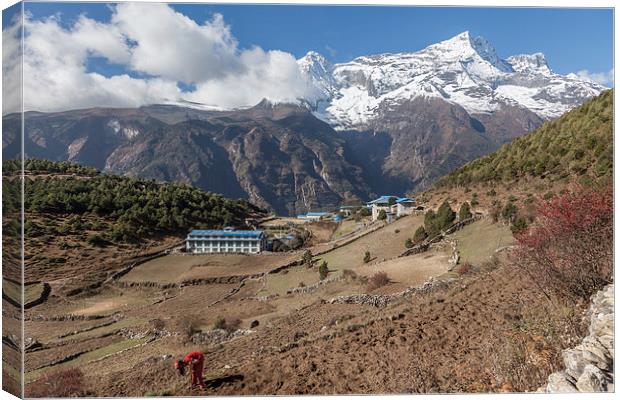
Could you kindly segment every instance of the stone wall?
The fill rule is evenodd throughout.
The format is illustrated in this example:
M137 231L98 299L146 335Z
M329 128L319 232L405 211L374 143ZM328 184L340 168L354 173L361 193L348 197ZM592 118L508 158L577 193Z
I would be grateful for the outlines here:
M593 392L614 392L614 373L613 369L614 359L614 284L611 284L594 295L586 316L589 321L589 327L588 334L579 345L571 349L564 350L562 354L565 370L553 373L548 378L547 384L540 388L537 392L550 393Z

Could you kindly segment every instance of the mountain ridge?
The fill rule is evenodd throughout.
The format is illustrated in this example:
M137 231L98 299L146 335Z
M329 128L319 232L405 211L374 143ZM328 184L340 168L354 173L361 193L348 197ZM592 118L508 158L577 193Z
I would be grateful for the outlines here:
M538 127L562 110L568 110L600 92L602 86L553 73L543 54L519 55L502 60L488 40L464 33L413 53L384 54L358 57L350 62L332 65L318 52L310 52L297 62L300 70L306 77L311 95L294 103L264 99L252 107L228 110L212 105L183 102L142 106L138 108L97 108L50 113L30 112L25 113L25 156L77 162L115 173L165 180L178 180L231 197L246 197L259 206L289 215L319 209L331 208L348 201L364 201L376 195L423 190L439 178L467 162L496 150L502 145ZM15 114L4 116L3 154L6 159L14 157L20 152L20 119Z

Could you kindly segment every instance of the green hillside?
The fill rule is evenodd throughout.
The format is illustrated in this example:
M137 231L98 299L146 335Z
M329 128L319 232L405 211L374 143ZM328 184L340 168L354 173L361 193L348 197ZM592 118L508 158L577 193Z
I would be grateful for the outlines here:
M206 192L181 183L160 183L156 181L104 174L92 169L65 162L58 163L45 160L28 160L24 166L29 173L25 187L26 233L36 235L40 233L52 233L48 224L37 224L37 218L28 218L28 215L55 215L64 220L70 219L69 224L65 223L64 228L75 232L84 231L100 231L102 241L132 241L159 234L183 234L193 228L219 228L226 225L242 226L246 218L262 211L247 201L229 199L217 194ZM108 222L99 226L92 226L92 216ZM3 166L5 173L15 168L14 162L8 161ZM5 208L9 210L18 207L5 197Z
M608 90L555 120L547 122L531 133L518 138L489 155L475 160L452 172L438 181L435 187L448 187L461 186L491 181L499 181L508 182L527 175L537 177L562 178L574 176L587 180L595 180L612 175L613 165L613 90Z

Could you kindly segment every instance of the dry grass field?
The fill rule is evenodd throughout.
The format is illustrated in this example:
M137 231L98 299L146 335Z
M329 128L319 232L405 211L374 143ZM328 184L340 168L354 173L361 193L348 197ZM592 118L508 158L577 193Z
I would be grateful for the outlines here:
M258 274L265 272L299 258L300 252L290 253L258 254L254 255L230 254L196 255L172 254L149 261L134 268L120 280L124 282L139 282L176 283L194 279L204 279L208 278Z
M138 265L116 283L112 282L98 289L70 297L58 296L54 291L46 302L27 311L27 333L43 345L43 350L29 353L26 367L27 381L32 382L47 372L75 366L85 373L93 394L125 395L166 394L192 395L185 387L185 380L173 375L168 356L177 357L189 350L207 351L208 367L205 373L208 385L214 385L208 393L246 393L233 382L216 383L240 371L255 386L253 375L245 368L256 361L257 354L268 357L269 370L283 364L287 372L296 369L272 358L281 346L321 341L326 332L338 332L350 325L361 326L385 315L385 311L368 305L350 304L329 304L329 300L342 295L365 294L393 294L447 274L449 253L447 248L439 247L421 254L398 258L405 248L404 243L423 222L423 216L408 216L386 225L341 247L330 249L342 241L333 237L350 239L361 234L353 221L344 221L334 232L333 227L315 225L325 233L310 249L314 254L327 249L325 254L315 257L315 267L293 266L276 273L267 272L296 260L300 260L305 249L289 253L250 255L195 255L169 254ZM489 244L489 238L500 239L501 246L510 243L509 230L484 220L453 234L466 260L475 260L475 256L486 257L498 246ZM234 329L253 329L250 334L222 342L209 340L195 343L188 341L188 333L211 332L221 318ZM289 289L319 283L318 265L323 259L329 263L328 278L343 278L321 285L307 293L286 293ZM368 279L377 272L386 272L389 283L374 289L369 288ZM125 379L126 374L143 369L140 381ZM62 315L72 315L86 320L53 320ZM363 263L364 251L371 253L371 262ZM167 335L154 336L154 325ZM374 223L365 229L374 229L383 223ZM303 352L299 360L313 359ZM270 372L263 372L268 382L272 377ZM298 389L302 392L315 392L312 388ZM355 274L341 275L346 268ZM277 393L273 388L260 393ZM61 282L53 282L52 288L58 287ZM61 359L78 353L67 361ZM38 315L52 320L40 320Z
M328 262L330 270L354 269L364 264L363 259L365 252L369 251L371 255L371 262L378 262L395 257L402 253L405 249L405 243L406 239L412 237L415 230L419 225L423 224L423 216L417 215L412 215L401 218L379 230L362 237L348 245L334 250L320 257L321 259Z
M490 219L485 219L471 224L456 232L451 237L459 242L457 246L462 261L476 265L489 260L495 253L497 249L514 244L514 238L508 226L500 223L493 223Z

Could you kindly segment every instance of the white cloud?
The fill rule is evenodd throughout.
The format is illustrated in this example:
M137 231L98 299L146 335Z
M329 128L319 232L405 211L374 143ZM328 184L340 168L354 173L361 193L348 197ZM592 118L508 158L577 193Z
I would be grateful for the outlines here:
M612 87L614 84L614 68L607 72L594 73L587 70L581 70L575 73L569 75L569 76L597 83L604 86L608 87Z
M291 101L304 96L308 86L299 70L295 59L291 54L280 51L265 51L261 48L241 49L222 16L218 14L201 24L163 4L147 3L121 3L115 7L110 22L101 22L82 16L69 28L62 27L58 16L35 20L28 16L25 20L24 61L24 105L27 110L53 111L89 107L131 107L183 98L188 100L226 107L250 106L265 98L274 101ZM15 23L2 31L5 60L17 60L12 63L4 62L5 88L19 88L19 27ZM103 57L113 64L119 64L139 75L121 74L109 77L87 70L88 59L93 56ZM195 84L196 90L183 94L178 87L179 82ZM19 110L19 102L10 102L3 107L3 114Z

